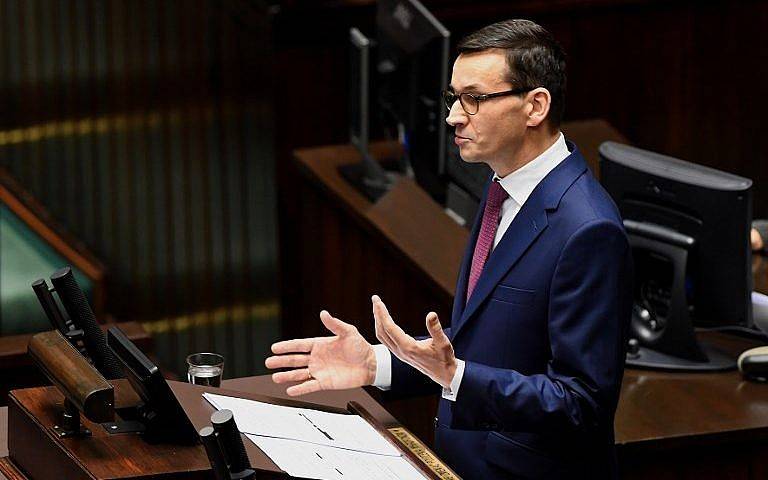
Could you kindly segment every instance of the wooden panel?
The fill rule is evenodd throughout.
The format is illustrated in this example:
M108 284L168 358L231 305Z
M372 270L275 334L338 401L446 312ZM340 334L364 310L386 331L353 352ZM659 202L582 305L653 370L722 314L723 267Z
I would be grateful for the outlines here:
M6 458L0 458L0 480L27 480L27 477L22 474L16 467L9 458L5 457Z

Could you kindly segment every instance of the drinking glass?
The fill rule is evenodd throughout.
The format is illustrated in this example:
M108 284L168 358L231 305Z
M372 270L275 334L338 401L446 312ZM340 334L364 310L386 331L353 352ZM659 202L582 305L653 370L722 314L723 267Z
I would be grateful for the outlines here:
M189 383L197 385L219 387L222 379L224 363L224 357L215 353L195 353L187 356L188 372L187 378Z

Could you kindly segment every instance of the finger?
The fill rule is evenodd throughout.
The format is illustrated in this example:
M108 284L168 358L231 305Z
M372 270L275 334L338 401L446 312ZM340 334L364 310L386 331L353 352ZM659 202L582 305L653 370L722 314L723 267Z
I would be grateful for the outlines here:
M276 354L294 353L305 352L311 352L314 344L329 337L315 337L313 338L293 339L274 343L271 347L272 352Z
M272 375L272 380L276 383L282 383L293 382L306 381L312 379L309 369L299 369L295 370L281 372L277 372Z
M374 316L378 315L381 325L385 331L393 341L398 342L410 340L415 340L404 332L394 321L383 302L378 296L374 295L372 299L374 303Z
M321 321L326 328L334 334L338 336L343 336L348 334L352 332L355 327L338 319L331 316L330 313L325 310L320 312L320 317Z
M443 345L450 342L445 333L440 323L438 316L435 312L429 312L426 317L426 325L429 333L435 343L439 345Z
M265 361L265 366L268 368L286 368L307 367L309 360L309 355L300 354L298 355L281 355L268 357Z
M391 350L396 347L395 346L394 342L384 327L384 322L386 318L391 318L385 305L377 295L373 295L372 298L372 304L375 323L375 332L378 339Z
M315 379L311 379L313 380L306 381L298 385L292 386L286 389L286 393L290 396L298 396L319 391L321 390L320 382Z
M416 342L414 338L407 334L395 323L384 304L378 296L375 295L371 298L374 303L374 309L375 315L380 323L383 334L388 337L393 346L398 349L404 349L410 347L415 346Z

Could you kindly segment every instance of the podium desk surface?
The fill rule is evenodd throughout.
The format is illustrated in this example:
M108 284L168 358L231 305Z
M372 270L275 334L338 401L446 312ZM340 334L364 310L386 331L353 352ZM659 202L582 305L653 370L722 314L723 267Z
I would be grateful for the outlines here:
M84 418L84 425L92 430L93 436L88 439L89 448L80 448L75 441L58 442L62 449L71 450L96 478L132 478L138 474L152 476L184 471L197 478L208 466L208 461L201 446L179 448L161 444L150 447L135 437L120 435L112 437ZM296 399L285 395L285 385L274 384L269 376L259 376L224 381L221 389L192 385L180 382L168 382L196 429L210 424L210 415L215 409L200 395L205 391L293 406L328 407L333 410L346 410L348 402L355 401L383 427L399 426L399 422L361 388L335 392L321 392ZM46 426L55 422L55 413L63 399L55 387L40 387L13 391L12 398L15 418L19 418L19 407L34 416L39 425ZM251 442L245 441L245 446L253 466L264 473L273 472L282 478L279 468ZM8 456L8 407L1 407L0 412L0 457ZM135 403L135 397L125 381L117 381L115 390L117 406ZM146 459L137 471L135 462L130 461L132 453ZM15 441L29 444L30 440L21 440L17 433ZM2 473L0 468L0 480L6 480ZM47 441L41 437L39 441Z
M616 443L619 450L659 449L728 443L743 441L768 441L768 385L745 380L737 370L713 373L688 373L656 371L628 368L625 370L615 422ZM754 341L708 332L699 334L699 338L733 355L756 345Z
M676 373L626 369L615 425L617 448L662 448L694 443L706 444L741 439L768 438L768 385L747 381L736 371L717 373ZM380 405L361 388L342 392L322 392L298 398L303 401L344 408L348 400L355 400L361 403L385 426L393 425L398 422ZM273 383L268 375L227 380L222 383L223 388L281 398L290 398L285 393L286 386ZM753 342L717 334L707 334L705 339L727 351L738 352L750 347Z

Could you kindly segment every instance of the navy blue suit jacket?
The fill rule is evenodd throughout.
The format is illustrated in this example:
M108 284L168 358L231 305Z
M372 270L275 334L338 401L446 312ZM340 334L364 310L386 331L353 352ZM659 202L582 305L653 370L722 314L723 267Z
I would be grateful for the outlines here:
M436 422L436 451L464 478L593 478L616 478L613 423L623 372L626 335L630 319L632 268L630 248L616 206L591 173L574 144L568 143L571 154L546 176L533 191L490 256L470 300L466 302L467 281L484 202L480 208L460 270L450 328L446 329L457 357L467 362L456 402L441 399ZM393 357L392 394L414 394L436 391L437 385L413 368Z

